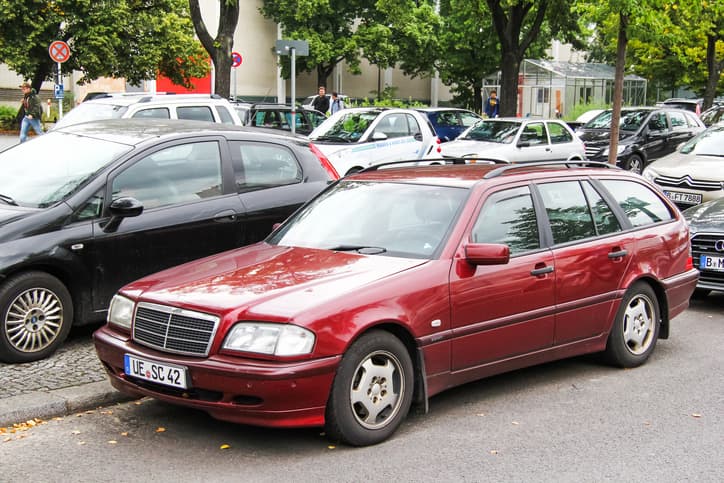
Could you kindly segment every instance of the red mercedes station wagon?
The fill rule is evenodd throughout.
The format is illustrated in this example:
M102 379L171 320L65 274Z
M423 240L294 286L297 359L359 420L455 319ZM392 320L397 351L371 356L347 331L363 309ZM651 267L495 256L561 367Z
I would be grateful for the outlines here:
M647 361L659 338L667 339L672 318L686 309L699 275L692 265L688 228L679 211L655 187L637 175L611 167L570 167L551 163L544 165L457 165L414 167L389 165L351 175L333 184L298 211L263 242L195 261L148 276L122 288L111 302L107 324L94 334L97 352L117 390L204 410L219 419L263 426L324 426L329 438L352 445L371 445L387 439L405 418L412 404L427 408L429 398L446 389L487 376L578 354L602 352L608 361L620 367L635 367Z

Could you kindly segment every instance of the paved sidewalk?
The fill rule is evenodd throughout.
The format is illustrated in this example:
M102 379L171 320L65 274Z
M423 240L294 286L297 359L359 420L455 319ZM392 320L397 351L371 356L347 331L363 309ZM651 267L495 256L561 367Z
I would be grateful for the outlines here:
M0 428L35 418L46 419L95 408L105 405L130 399L114 389L107 380L106 374L96 355L91 339L91 333L96 326L75 328L67 342L51 357L40 361L23 364L0 364Z
M14 145L19 143L19 136L15 135L0 134L0 152L6 148Z

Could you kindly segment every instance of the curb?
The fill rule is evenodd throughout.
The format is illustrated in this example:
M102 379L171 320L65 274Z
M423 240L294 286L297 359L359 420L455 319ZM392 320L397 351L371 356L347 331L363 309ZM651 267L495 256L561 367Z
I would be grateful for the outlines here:
M9 426L36 418L43 419L49 419L100 407L106 405L133 400L138 398L124 394L114 389L106 380L97 382L47 391L38 391L11 397L0 399L0 427Z

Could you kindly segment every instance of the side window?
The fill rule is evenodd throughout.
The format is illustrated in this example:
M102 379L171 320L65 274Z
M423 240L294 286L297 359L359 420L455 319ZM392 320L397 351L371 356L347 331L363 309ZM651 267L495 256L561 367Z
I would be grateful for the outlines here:
M562 125L556 122L548 123L548 128L551 141L552 144L556 144L572 142L573 138L569 131Z
M180 119L204 121L211 122L215 121L210 107L206 106L186 106L182 107L176 107L177 118Z
M672 214L662 200L649 188L633 181L623 180L601 180L601 182L619 204L626 214L633 226L637 227L668 220L673 218Z
M537 221L532 198L529 188L527 186L503 191L492 194L486 201L475 224L471 235L472 243L490 243L505 244L509 246L511 254L515 254L540 248L540 244Z
M666 116L664 112L660 112L652 115L648 123L649 130L653 131L657 131L666 130L667 128Z
M524 142L528 142L531 146L535 145L548 144L545 128L543 122L536 122L534 123L530 123L525 126L521 135L520 141Z
M234 123L233 117L231 115L228 109L224 106L218 105L220 106L216 106L217 113L218 113L222 123L224 124L228 124L233 125Z
M406 114L408 125L409 133L414 136L421 133L420 127L415 117L411 115L407 114Z
M583 182L584 192L588 201L593 217L597 233L603 235L617 232L622 230L621 225L610 207L595 189L591 186L589 182Z
M280 145L260 143L234 142L232 146L232 153L237 189L240 192L252 191L272 187L300 183L303 177L302 171L292 152L287 148Z
M128 196L136 198L143 203L145 210L176 203L188 202L219 195L221 194L221 160L218 143L214 142L202 142L179 145L163 149L143 158L117 176L112 183L112 199Z
M458 120L456 114L453 112L443 112L438 112L437 121L438 126L448 127L453 126L458 126Z
M150 108L148 109L143 109L136 112L130 117L135 118L139 118L166 119L170 118L169 108Z
M680 130L688 127L686 119L683 113L675 112L671 112L669 115L671 126L673 130Z
M307 117L303 111L297 111L295 115L295 130L300 130L300 129L308 131L308 132L312 130L312 126L310 126L309 121ZM284 126L290 129L291 123L291 111L289 112L285 112L284 114L286 122Z
M104 190L100 190L95 193L72 215L72 222L94 219L101 216L103 208L103 204Z
M460 114L461 120L463 126L468 127L474 125L478 120L479 122L480 118L472 114L465 112L464 112Z
M389 138L403 137L409 135L406 114L388 114L383 117L375 129L375 132L380 132L385 134Z
M579 182L574 180L566 182L548 183L538 185L546 211L555 245L595 236L596 234L591 213Z
M695 118L695 115L687 112L688 113L684 113L685 116L687 121L688 127L700 127ZM718 119L710 120L712 124L713 123L717 121ZM704 116L702 116L701 119L704 123ZM723 111L719 111L719 116ZM713 111L712 114L716 113L716 111Z

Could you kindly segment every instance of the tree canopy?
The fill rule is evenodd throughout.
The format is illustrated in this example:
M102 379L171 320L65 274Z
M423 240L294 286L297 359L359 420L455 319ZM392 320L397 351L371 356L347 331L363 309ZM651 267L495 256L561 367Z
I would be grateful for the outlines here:
M181 85L189 85L191 78L204 76L208 71L207 56L201 45L195 38L186 0L116 0L112 2L100 2L92 0L4 0L0 6L0 61L31 82L35 90L39 89L42 82L52 78L56 64L49 56L48 49L52 41L63 40L69 44L71 51L70 59L63 66L63 71L76 70L83 74L78 83L85 83L100 77L123 77L133 85L155 77L159 72Z

